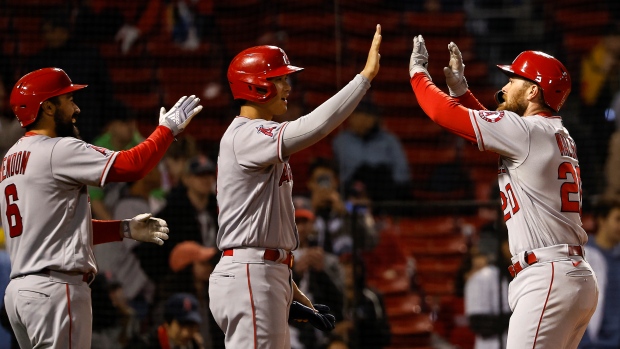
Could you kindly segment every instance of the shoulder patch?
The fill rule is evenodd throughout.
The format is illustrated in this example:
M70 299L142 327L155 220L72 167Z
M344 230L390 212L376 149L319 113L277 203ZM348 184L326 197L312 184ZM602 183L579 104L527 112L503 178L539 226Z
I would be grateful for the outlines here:
M110 156L113 152L113 151L107 149L102 147L97 146L87 143L85 143L85 147L88 148L89 148L101 154L106 157Z
M505 114L504 115L504 111L479 111L478 113L481 119L482 119L488 122L493 123L497 122L503 118Z
M256 127L257 131L257 133L262 133L267 136L272 137L273 137L273 132L275 128L276 130L276 126L267 128L263 127L263 125L259 125L261 126Z

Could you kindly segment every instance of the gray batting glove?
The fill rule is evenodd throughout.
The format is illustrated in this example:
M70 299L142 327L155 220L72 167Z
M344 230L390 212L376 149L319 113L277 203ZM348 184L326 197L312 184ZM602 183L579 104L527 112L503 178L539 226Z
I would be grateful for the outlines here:
M455 43L449 42L448 49L450 53L449 67L444 67L443 70L449 90L450 96L454 97L458 97L466 93L468 89L468 85L464 75L464 69L465 65L463 64L462 55L459 49Z
M131 219L126 219L122 221L123 236L126 238L130 238L138 241L155 243L161 246L168 237L169 230L165 220L153 217L151 213L144 213L136 216Z
M416 73L421 72L427 75L427 76L432 82L432 79L427 69L428 63L428 57L429 57L427 49L426 49L424 40L422 36L419 35L414 37L413 42L413 49L410 60L409 67L409 73L411 78Z
M188 97L184 96L167 112L163 106L160 111L159 125L165 126L171 130L174 136L175 136L182 132L194 116L202 110L202 106L197 104L201 101L194 94Z

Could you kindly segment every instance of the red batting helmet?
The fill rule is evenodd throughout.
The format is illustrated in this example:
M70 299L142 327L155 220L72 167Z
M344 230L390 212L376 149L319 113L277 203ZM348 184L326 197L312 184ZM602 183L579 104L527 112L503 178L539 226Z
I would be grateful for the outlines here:
M571 81L569 73L563 64L554 57L539 51L524 51L516 57L511 65L498 65L496 66L508 75L515 75L531 81L539 85L543 91L543 97L546 104L552 109L557 112L561 108L565 101L571 90Z
M292 66L285 52L279 47L266 45L249 48L239 53L231 62L228 69L227 76L234 99L241 99L261 103L265 103L277 93L276 86L266 79L284 75L303 70L303 68Z
M25 127L36 120L41 104L47 99L87 87L87 85L81 85L73 84L71 80L63 70L58 68L43 68L29 73L20 78L12 90L10 97L10 104L11 108L20 122L22 127Z

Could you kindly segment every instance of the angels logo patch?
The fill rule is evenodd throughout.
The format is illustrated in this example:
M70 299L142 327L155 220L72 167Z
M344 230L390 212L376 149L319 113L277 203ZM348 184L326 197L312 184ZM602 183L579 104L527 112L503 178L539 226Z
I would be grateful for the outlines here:
M276 126L268 128L264 128L263 125L258 126L260 127L256 127L257 131L266 135L270 137L273 137L273 130L276 129Z
M481 118L486 121L492 123L498 122L500 120L504 117L504 111L480 111L478 112L480 117Z

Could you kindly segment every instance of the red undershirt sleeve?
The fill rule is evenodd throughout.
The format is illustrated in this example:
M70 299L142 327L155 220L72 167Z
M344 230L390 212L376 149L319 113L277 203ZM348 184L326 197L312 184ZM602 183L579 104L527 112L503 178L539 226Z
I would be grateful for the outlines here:
M106 178L105 183L114 182L130 182L138 180L147 175L159 162L174 139L171 131L166 126L158 126L152 134L144 141L129 150L119 152Z
M117 241L122 241L122 238L120 234L120 220L111 220L107 221L99 220L92 220L93 230L93 245Z
M487 108L478 101L470 90L467 90L466 93L461 96L457 97L455 97L456 101L465 107L469 109L476 110L488 110Z
M411 78L410 82L419 104L425 113L436 123L449 131L474 143L478 142L469 116L469 110L452 98L443 92L432 83L425 74L418 73Z

